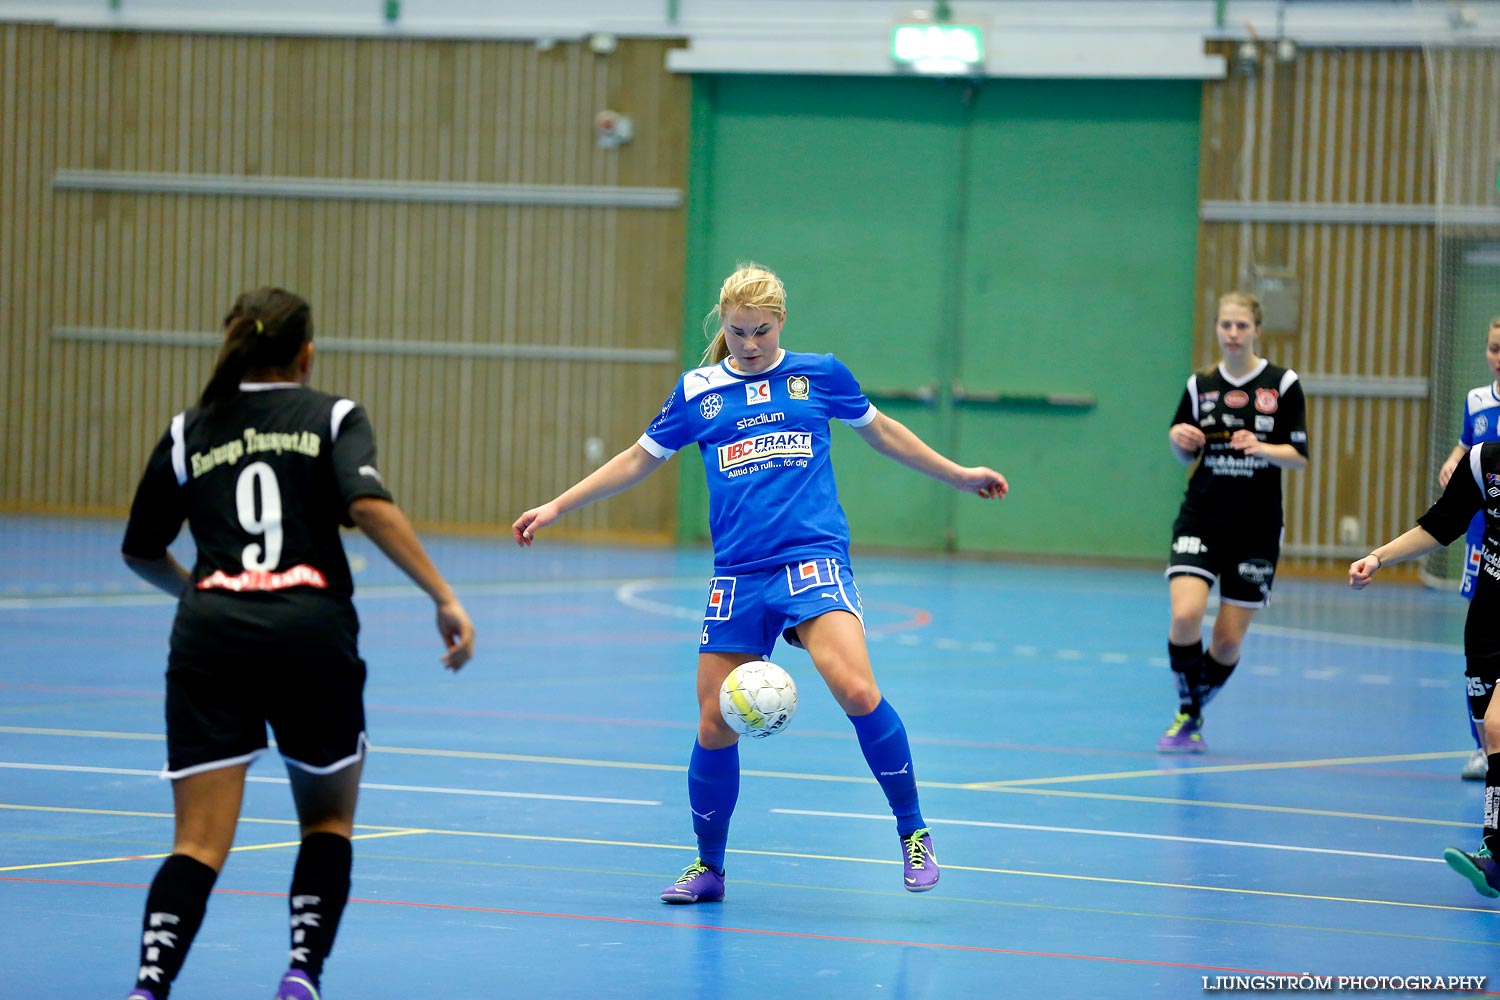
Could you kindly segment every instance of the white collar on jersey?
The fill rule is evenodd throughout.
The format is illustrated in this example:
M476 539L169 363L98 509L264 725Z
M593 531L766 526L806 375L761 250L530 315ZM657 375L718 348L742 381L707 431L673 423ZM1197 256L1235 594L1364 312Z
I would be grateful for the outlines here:
M1243 376L1236 378L1230 375L1225 368L1222 362L1218 365L1218 371L1221 377L1228 383L1237 387L1242 386L1260 375L1269 363L1267 359L1262 358L1258 364L1249 372Z
M243 382L239 384L239 390L247 392L253 392L300 388L304 384L300 382Z
M777 368L785 359L787 351L779 347L776 360L766 368L756 372L744 372L732 367L730 363L730 358L725 358L721 363L721 367L730 374L738 378L745 379L761 378Z

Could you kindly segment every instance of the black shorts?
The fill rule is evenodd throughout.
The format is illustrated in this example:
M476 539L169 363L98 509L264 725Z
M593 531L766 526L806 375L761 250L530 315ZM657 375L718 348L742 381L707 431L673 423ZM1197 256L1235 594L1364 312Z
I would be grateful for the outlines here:
M250 761L268 748L267 725L274 732L278 749L287 763L316 774L332 773L362 760L366 745L363 690L366 674L365 664L353 650L331 650L325 646L315 650L283 649L252 656L230 653L208 658L173 652L169 658L166 691L167 764L164 776L173 778Z
M1489 707L1495 686L1500 677L1500 656L1492 655L1481 656L1466 656L1466 675L1467 693L1472 720L1477 724L1481 724Z
M1254 608L1265 607L1268 603L1278 561L1283 528L1280 524L1267 528L1236 524L1226 529L1214 521L1183 512L1173 525L1173 537L1166 577L1194 575L1219 584L1222 603Z

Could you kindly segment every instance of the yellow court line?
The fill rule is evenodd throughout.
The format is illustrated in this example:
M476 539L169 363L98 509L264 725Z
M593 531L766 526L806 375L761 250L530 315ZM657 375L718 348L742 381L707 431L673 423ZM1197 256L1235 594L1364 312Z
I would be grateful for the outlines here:
M170 856L171 852L156 853L102 858L84 859L0 867L0 872L13 872L134 861L162 859ZM231 848L231 853L286 848L296 848L301 846L301 840L293 841L239 846ZM363 840L415 834L441 832L422 829L410 829L368 834L355 834L351 840Z
M143 811L35 805L31 804L0 803L0 810L7 810L93 815L172 819L175 813L159 811ZM262 818L241 816L239 823L286 825L298 825L298 820L292 819ZM378 831L404 832L415 828L386 826L361 823L356 823L354 828Z
M1470 751L1447 751L1411 754L1318 759L1227 765L1212 765L1192 767L1165 768L1120 772L1104 772L1091 774L967 783L960 787L975 790L989 790L1009 787L1150 777L1280 770L1366 764L1423 761L1468 756Z
M1033 878L1037 878L1262 897L1385 906L1441 911L1483 913L1500 916L1500 911L1485 907L1469 907L1240 888L1019 870L950 864L943 865L949 870ZM688 845L478 831L413 828L395 828L382 833L357 835L356 839L422 834L489 839L679 851L692 850ZM898 861L888 859L778 851L729 848L729 854L790 859L885 865L896 865ZM1 872L166 857L164 853L0 868ZM298 846L295 841L275 844L255 845L234 850L252 850Z

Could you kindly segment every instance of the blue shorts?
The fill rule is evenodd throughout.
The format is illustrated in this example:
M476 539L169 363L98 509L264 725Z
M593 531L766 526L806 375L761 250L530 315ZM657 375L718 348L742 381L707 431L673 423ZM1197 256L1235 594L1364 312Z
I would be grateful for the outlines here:
M852 613L863 623L862 605L851 569L837 559L819 558L773 569L712 578L700 640L700 651L746 653L759 657L769 657L779 636L795 647L803 648L795 633L796 625L834 610Z

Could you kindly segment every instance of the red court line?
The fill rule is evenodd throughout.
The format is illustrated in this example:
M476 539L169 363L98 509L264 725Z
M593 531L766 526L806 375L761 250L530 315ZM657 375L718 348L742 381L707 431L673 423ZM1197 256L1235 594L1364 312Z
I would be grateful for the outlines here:
M941 943L893 940L804 933L755 928L733 927L630 918L395 900L352 898L348 902L354 903L489 914L549 918L778 937L804 940L919 948L1028 957L1038 957L1260 976L1307 976L1307 971L1287 972L1093 955L1087 955ZM144 884L0 876L0 882L122 888L145 890L150 887ZM279 898L286 898L287 893L247 890L214 889L213 893ZM1473 995L1500 996L1494 992L1481 992Z

